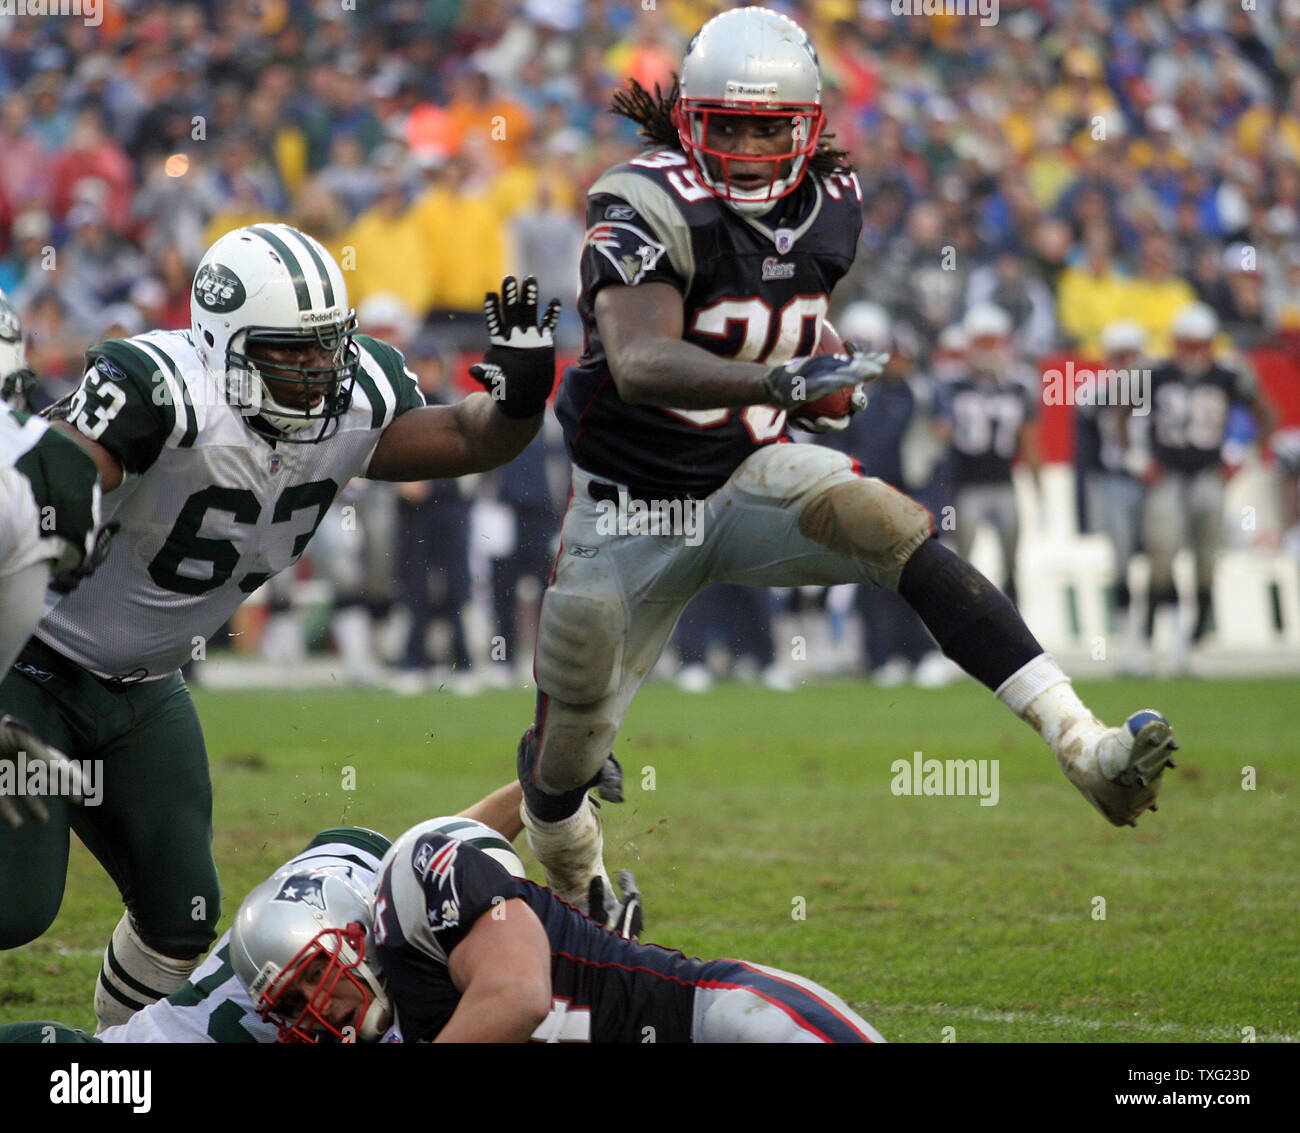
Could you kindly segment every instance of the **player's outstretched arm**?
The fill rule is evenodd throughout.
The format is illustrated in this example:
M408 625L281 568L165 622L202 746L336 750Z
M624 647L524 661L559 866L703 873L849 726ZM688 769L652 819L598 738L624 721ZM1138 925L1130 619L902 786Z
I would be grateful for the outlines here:
M462 996L451 1018L437 1036L435 1042L527 1042L551 1008L550 945L542 923L522 899L511 898L479 916L467 937L449 953L448 968L454 986Z
M403 414L385 430L366 473L369 479L406 481L453 477L490 470L513 459L536 436L555 379L555 361L553 331L560 313L560 302L553 299L539 319L537 282L530 276L521 283L507 276L499 293L487 293L484 308L490 343L482 363L471 367L470 373L485 386L487 394L473 394L451 407L425 407Z
M681 295L670 284L653 282L634 287L611 286L601 289L595 301L596 320L611 372L620 396L625 402L688 409L726 408L765 403L793 411L842 388L873 379L883 371L885 354L827 355L793 359L780 366L722 358L683 339L684 317Z
M513 780L459 813L459 816L480 822L501 834L508 841L513 842L523 828L520 812L522 797L522 787L517 780Z
M368 479L387 481L416 481L455 477L489 470L510 461L524 449L540 429L541 413L526 421L506 418L485 393L474 393L455 405L417 408L401 415L384 431L366 473Z

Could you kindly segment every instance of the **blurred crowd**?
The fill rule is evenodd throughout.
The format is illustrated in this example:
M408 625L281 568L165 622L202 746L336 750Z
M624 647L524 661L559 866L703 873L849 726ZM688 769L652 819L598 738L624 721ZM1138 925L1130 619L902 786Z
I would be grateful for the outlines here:
M84 348L100 338L189 325L190 276L205 247L233 226L283 219L317 235L342 262L363 330L391 337L427 366L429 394L448 398L463 380L460 354L481 345L480 298L508 271L537 275L543 291L567 300L560 347L576 353L582 338L573 311L587 185L638 145L630 124L605 110L625 77L667 85L693 30L728 3L717 0L318 0L241 3L104 0L100 27L72 18L0 17L0 285L21 313L45 401L57 399L79 378ZM1213 357L1252 390L1251 350L1300 351L1300 0L1002 1L990 26L975 15L900 16L888 0L770 0L808 28L821 54L829 128L857 165L866 218L856 267L836 292L833 317L862 319L859 335L883 335L900 357L908 392L882 398L854 442L890 467L878 471L940 511L965 493L956 510L996 528L1014 595L1015 508L1006 491L1012 461L1034 467L1038 368L1052 355L1174 362L1176 321L1196 305L1192 343L1210 329ZM534 460L559 472L507 471L474 490L499 511L483 541L512 550L492 558L495 622L512 624L518 577L542 577L561 487L562 460L539 441ZM722 640L777 685L789 682L764 638L736 641L762 617L725 620L735 604L706 600L687 620L682 653L703 685L709 648ZM340 589L403 604L417 626L468 599L471 569L455 563L436 594L406 569ZM1150 470L1114 450L1113 428L1081 419L1079 509L1087 523L1089 474L1114 471L1150 485ZM390 515L384 539L416 547L435 507L469 508L459 489L360 509ZM972 350L999 389L992 463L961 449L981 381ZM1264 398L1224 425L1223 441L1242 447L1263 439L1274 422ZM903 631L900 652L866 658L871 668L928 652ZM399 663L413 674L428 667L420 630ZM451 633L445 656L462 671L470 664L464 639ZM862 624L884 616L863 606Z

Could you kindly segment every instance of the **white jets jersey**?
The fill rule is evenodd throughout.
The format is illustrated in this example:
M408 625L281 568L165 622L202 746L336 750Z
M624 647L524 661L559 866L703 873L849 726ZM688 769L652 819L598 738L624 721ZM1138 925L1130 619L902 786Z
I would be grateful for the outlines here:
M95 1036L105 1043L274 1043L277 1039L277 1027L259 1017L229 958L229 932L225 933L180 991L135 1013L127 1023L106 1029ZM322 831L303 852L275 871L273 879L304 869L322 870L348 877L361 891L370 891L389 842L383 835L361 828L344 828Z
M0 403L0 580L39 562L50 561L55 572L80 565L90 551L97 523L100 496L96 469L90 457L38 417L14 410Z
M353 477L364 475L384 429L401 414L424 403L415 378L396 349L362 334L355 337L361 358L350 403L333 434L314 444L283 443L254 430L247 410L230 402L220 381L206 370L188 331L157 332L98 344L87 353L89 367L67 410L70 423L116 456L126 473L122 486L105 496L106 516L122 524L107 558L96 574L44 619L36 635L67 657L101 676L151 679L167 675L192 658L253 590L298 559L338 491Z

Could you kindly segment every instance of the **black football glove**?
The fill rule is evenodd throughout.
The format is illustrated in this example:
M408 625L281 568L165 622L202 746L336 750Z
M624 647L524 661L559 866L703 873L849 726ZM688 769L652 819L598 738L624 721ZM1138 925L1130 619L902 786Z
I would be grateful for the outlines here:
M637 940L643 928L643 917L641 896L630 870L622 870L615 876L617 885L622 894L621 898L600 876L592 878L589 887L588 914L591 919L630 940Z
M880 376L889 357L888 353L858 353L853 355L845 354L815 355L796 358L770 370L763 379L771 404L788 411L797 411L805 404L816 401L842 388L870 381Z
M20 369L12 372L0 379L0 401L19 412L35 413L36 409L32 401L32 395L37 384L37 375L30 369Z
M69 801L79 804L83 800L85 785L79 765L43 741L24 724L10 715L4 713L0 718L0 763L13 762L18 768L18 756L22 755L28 765L40 762L46 763L44 779L48 787L60 787L58 794ZM12 795L0 794L0 818L14 828L21 827L27 818L32 818L42 825L50 820L48 810L39 796L16 793ZM16 783L20 777L20 772L13 777ZM46 790L51 795L55 790Z
M508 417L522 419L534 417L543 412L555 381L555 356L553 332L561 310L561 301L552 298L539 324L538 317L538 286L535 277L526 277L521 286L512 275L503 280L501 296L492 291L485 296L484 311L490 342L482 363L470 367L471 375L483 385L502 413Z

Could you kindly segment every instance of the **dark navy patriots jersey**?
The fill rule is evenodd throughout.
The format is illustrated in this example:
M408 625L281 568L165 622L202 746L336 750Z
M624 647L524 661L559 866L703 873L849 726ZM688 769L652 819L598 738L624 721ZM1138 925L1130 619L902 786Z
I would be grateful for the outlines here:
M433 1040L450 1019L461 997L449 974L448 957L480 919L511 898L522 898L542 922L551 947L552 1010L533 1036L535 1040L607 1043L690 1042L695 986L706 963L658 946L631 942L600 926L544 888L514 877L479 849L418 826L394 843L381 868L375 907L377 956L391 993L402 1038L409 1042Z
M1195 472L1219 464L1231 406L1250 402L1256 394L1253 376L1214 363L1205 374L1197 377L1185 374L1175 363L1169 362L1152 370L1151 451L1161 467L1180 472Z
M851 266L861 225L861 190L855 174L807 175L800 187L761 218L743 218L708 192L679 151L659 149L608 170L592 187L588 196L588 230L582 254L579 308L586 332L583 357L567 370L555 405L571 459L590 473L631 486L648 496L707 495L721 486L752 450L784 438L785 413L764 405L730 409L684 410L629 404L620 398L611 376L594 314L595 297L605 286L666 282L681 292L684 304L684 339L725 358L775 364L816 351L832 288Z
M958 379L945 387L943 413L952 425L953 473L957 484L1008 482L1011 478L1011 466L1017 451L1022 427L1036 416L1037 398L1026 382L1018 380L999 382L984 380L972 376Z

